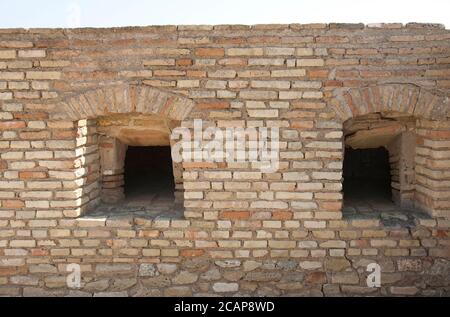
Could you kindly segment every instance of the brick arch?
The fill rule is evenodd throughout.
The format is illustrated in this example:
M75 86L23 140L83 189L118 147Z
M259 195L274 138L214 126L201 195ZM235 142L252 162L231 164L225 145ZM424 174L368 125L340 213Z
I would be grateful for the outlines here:
M415 116L430 119L437 119L444 120L450 117L450 100L449 96L439 92L430 91L413 84L383 84L371 86L354 88L340 88L335 90L333 99L331 103L334 110L342 122L348 119L361 115L377 112L395 111L397 112L408 113Z
M68 97L55 105L55 110L51 114L51 119L68 120L76 121L75 120L95 118L101 116L118 113L129 113L156 114L174 120L181 120L185 119L195 105L194 101L186 97L169 93L149 86L134 84L121 84L112 86L90 90L74 96Z

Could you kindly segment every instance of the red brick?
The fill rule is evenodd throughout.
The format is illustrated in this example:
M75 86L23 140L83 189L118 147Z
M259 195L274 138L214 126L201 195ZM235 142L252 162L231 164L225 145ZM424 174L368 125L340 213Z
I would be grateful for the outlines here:
M321 201L323 202L319 202L319 205L320 209L326 210L329 211L341 211L342 206L342 202L335 202Z
M312 272L308 274L307 273L306 279L305 279L307 283L316 284L323 284L327 282L327 278L326 273L322 272Z
M195 257L202 256L204 254L204 250L198 249L185 249L180 251L180 256L183 257Z
M253 36L255 37L250 37L247 39L248 43L259 44L276 44L281 42L281 38L277 36Z
M220 57L224 56L224 49L222 48L197 48L195 51L195 55L203 57Z
M34 120L41 120L48 119L48 114L44 112L24 112L22 113L14 113L14 117L15 119Z
M442 131L428 130L427 132L426 130L426 135L431 138L436 139L450 139L450 131Z
M17 271L16 272L16 268L12 267L0 267L0 276L10 276L15 275Z
M100 148L112 148L115 146L111 143L107 142L101 142L99 145Z
M137 39L118 39L114 40L111 40L107 41L108 46L109 45L118 46L129 46L134 45L138 42Z
M360 71L360 73L361 77L365 77L369 78L376 77L386 77L391 76L391 72L389 71Z
M194 229L189 229L185 231L185 238L193 240L198 239L202 237L204 233L199 231L200 230Z
M19 200L3 200L2 202L2 206L5 208L21 208L25 206L25 203L23 201Z
M34 171L21 171L23 172L19 172L19 178L22 179L39 179L48 178L48 176L46 172Z
M309 129L313 128L314 124L314 122L312 121L298 120L294 120L296 121L292 121L291 126L292 128L303 129Z
M22 132L19 134L22 140L44 140L49 138L50 136L50 132L48 131L40 131L38 132Z
M437 230L433 231L433 236L440 238L447 238L448 236L448 232L444 230Z
M219 38L214 38L214 43L221 44L241 44L246 43L246 39L241 37L217 37Z
M177 66L191 66L193 63L192 59L180 59L176 61Z
M186 72L186 76L188 77L192 77L201 78L206 77L206 71L194 70L189 70Z
M292 212L286 211L276 211L272 212L272 219L281 220L285 220L292 219Z
M358 240L353 240L352 242L355 247L365 247L369 246L369 241L367 240L362 239Z
M16 129L25 128L26 125L25 122L21 121L3 121L5 122L0 122L0 130L9 130Z
M358 71L350 70L337 70L336 73L336 77L339 78L357 77L359 76L359 75Z
M216 168L218 167L217 163L207 162L183 162L182 164L184 168L189 169L203 169L212 168Z
M54 130L56 131L52 131L52 137L56 139L73 139L78 136L78 133L76 131L72 130Z
M315 38L316 43L327 43L334 44L345 43L349 42L349 39L347 37L343 36L319 36Z
M46 250L42 248L37 248L39 249L32 249L31 251L31 255L34 256L48 256L49 254L49 250Z
M343 82L342 81L334 80L326 80L328 81L324 81L324 86L327 87L341 87L343 86Z
M306 77L315 78L328 78L328 75L329 71L327 70L308 70L308 76Z
M248 211L223 211L221 214L221 218L226 219L248 219L250 216L250 212Z
M139 237L151 238L155 238L159 236L159 231L157 230L140 230L138 234Z

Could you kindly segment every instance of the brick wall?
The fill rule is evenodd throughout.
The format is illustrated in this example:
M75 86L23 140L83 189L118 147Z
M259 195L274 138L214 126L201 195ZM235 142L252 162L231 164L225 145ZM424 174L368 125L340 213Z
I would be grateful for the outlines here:
M10 29L0 30L0 295L119 295L142 296L210 294L269 295L448 295L450 283L450 171L450 32L438 25L416 24L384 24L367 26L357 24L170 26L106 29ZM102 184L98 119L117 114L156 115L192 128L193 119L203 119L205 124L218 127L280 127L280 168L274 172L263 172L248 163L183 163L184 219L145 219L137 217L93 218L84 215L100 199ZM414 202L431 217L419 220L410 228L386 227L376 219L342 219L343 122L360 115L391 111L414 116L416 136ZM79 262L82 270L82 289L73 290L66 286L66 265ZM381 264L382 284L380 288L367 288L366 283L366 265L372 262Z

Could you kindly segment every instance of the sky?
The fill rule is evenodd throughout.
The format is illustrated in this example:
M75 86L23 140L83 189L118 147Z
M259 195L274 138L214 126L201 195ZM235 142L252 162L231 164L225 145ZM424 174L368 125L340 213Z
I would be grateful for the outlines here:
M163 25L172 24L233 24L300 23L330 23L334 22L359 23L399 22L403 23L414 22L441 23L450 29L450 0L299 0L139 0L0 0L0 28L71 27L102 27L125 26Z

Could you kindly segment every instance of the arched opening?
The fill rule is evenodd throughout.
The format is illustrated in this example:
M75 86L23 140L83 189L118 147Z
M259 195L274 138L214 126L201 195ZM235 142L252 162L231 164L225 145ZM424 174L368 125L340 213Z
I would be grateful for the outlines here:
M345 195L346 205L352 205L364 201L377 204L384 203L388 203L392 200L391 177L391 170L389 162L389 151L384 147L356 149L349 146L345 148L345 153L343 171L343 188Z
M182 121L187 119L195 105L194 101L182 95L168 92L140 83L125 83L121 82L100 87L77 94L66 96L50 105L49 119L53 121L72 122L77 129L74 143L75 157L72 167L74 175L79 178L72 184L67 184L74 192L63 199L77 198L72 201L58 203L73 208L64 213L69 217L97 215L103 217L105 212L114 217L123 212L128 216L131 210L138 216L152 217L161 216L172 218L183 217L184 194L182 178L182 163L170 162L171 157L164 154L165 166L155 166L156 171L168 170L172 173L166 173L167 181L161 182L174 184L173 199L166 200L170 212L164 213L161 208L152 208L160 205L146 202L145 206L125 206L127 193L129 197L133 196L128 187L133 181L127 183L125 179L125 162L129 147L155 148L143 150L140 154L144 161L149 162L153 159L146 155L152 151L168 153L167 148L171 147L170 135L173 128L180 126ZM136 173L135 176L140 177L149 173ZM148 158L142 157L144 153ZM172 165L172 171L168 168Z
M353 140L364 142L369 149L365 136L372 139L377 139L374 129L366 127L371 123L364 121L372 116L382 115L384 122L410 120L416 127L399 132L394 130L399 126L392 125L390 132L381 134L391 136L391 142L383 142L382 146L388 150L390 156L392 200L396 209L400 207L405 208L411 207L422 210L431 216L448 218L450 214L450 191L448 167L448 162L450 145L449 120L450 116L449 105L450 100L449 95L441 91L431 90L414 84L398 83L386 83L360 87L335 89L334 96L330 101L336 115L344 124L346 148L354 147L348 143L357 130L361 130ZM343 216L354 213L344 201ZM389 132L389 128L380 126L378 130L385 129ZM373 127L377 126L378 119L375 119Z
M173 167L173 162L171 156L171 150L170 146L128 146L125 157L124 170L124 189L125 199L132 202L136 205L143 203L154 206L160 206L164 207L170 200L174 200L175 186Z
M343 211L344 216L379 217L383 220L399 219L406 222L411 221L411 215L417 212L414 200L415 183L416 123L414 116L398 112L381 112L358 116L344 122L344 139L345 147L344 154L343 177L344 206Z
M173 162L171 155L170 133L173 128L180 125L179 121L172 120L156 115L145 115L132 113L103 116L97 119L97 132L99 136L100 167L101 173L101 204L95 208L94 213L105 213L117 215L121 213L132 213L147 217L168 216L172 218L180 217L182 213L183 198L181 165Z

